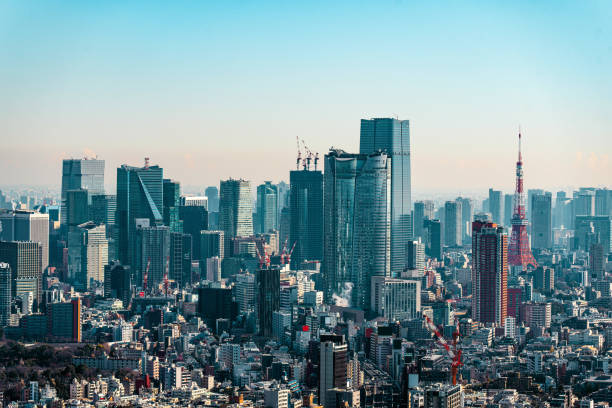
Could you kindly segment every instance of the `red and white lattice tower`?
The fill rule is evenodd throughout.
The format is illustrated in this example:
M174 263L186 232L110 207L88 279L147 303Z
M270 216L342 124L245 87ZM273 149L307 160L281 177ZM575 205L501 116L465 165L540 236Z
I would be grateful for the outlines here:
M523 184L523 176L521 148L521 134L519 130L519 149L518 160L516 164L516 187L514 197L514 209L511 221L512 227L512 234L510 240L508 252L508 264L512 266L521 266L526 271L528 264L535 268L537 264L531 252L527 231L528 221L526 217L525 208Z

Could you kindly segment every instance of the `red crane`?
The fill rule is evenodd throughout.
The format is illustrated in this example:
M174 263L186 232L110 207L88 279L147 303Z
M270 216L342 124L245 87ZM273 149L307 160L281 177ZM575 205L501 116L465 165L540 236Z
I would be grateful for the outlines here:
M143 290L145 293L146 294L147 289L148 273L150 266L151 261L149 257L147 264L143 277Z
M286 255L288 238L285 239L282 250L280 256L280 261L281 265L284 265L285 263L285 259Z
M268 267L270 266L270 259L269 255L265 249L265 246L264 249L264 255L261 255L261 254L256 244L255 248L257 256L259 260L259 269L262 269L264 264Z
M291 257L296 245L297 241L296 240L292 246L291 250L289 252L286 256L286 260L287 264L290 264L291 260Z
M458 325L457 324L453 336L452 344L450 346L436 326L427 315L423 315L426 323L426 327L436 336L438 344L442 346L452 360L451 367L451 372L452 384L456 386L458 368L464 364L461 361L461 350L456 347L460 336Z

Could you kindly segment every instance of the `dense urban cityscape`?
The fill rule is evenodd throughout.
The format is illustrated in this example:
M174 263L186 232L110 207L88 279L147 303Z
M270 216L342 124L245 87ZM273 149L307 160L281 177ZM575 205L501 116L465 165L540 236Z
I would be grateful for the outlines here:
M522 163L529 162L529 152L521 150L522 134L517 133L517 166L506 170L516 187L512 193L491 187L485 200L462 196L448 201L412 201L410 121L393 118L361 119L358 154L335 148L320 156L298 137L295 166L284 181L254 185L247 179L225 179L195 195L181 193L181 181L164 178L164 170L148 157L139 165L120 164L115 174L105 174L105 158L89 157L62 160L61 192L10 189L0 193L0 321L0 405L8 407L197 406L297 408L302 407L602 407L612 403L612 189L585 187L572 191L549 192L531 185ZM105 191L105 179L116 176L116 191Z

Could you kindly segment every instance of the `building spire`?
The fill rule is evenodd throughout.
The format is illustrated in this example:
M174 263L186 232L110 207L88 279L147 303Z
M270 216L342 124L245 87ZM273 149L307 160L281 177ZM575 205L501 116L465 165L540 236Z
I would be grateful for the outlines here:
M522 162L521 144L522 135L521 134L521 128L519 124L519 130L518 134L519 142L518 157L518 161L521 162Z

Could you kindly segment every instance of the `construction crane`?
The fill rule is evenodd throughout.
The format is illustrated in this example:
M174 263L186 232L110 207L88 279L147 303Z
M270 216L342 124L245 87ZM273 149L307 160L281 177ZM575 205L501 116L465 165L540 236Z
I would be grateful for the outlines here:
M461 350L457 346L460 335L457 323L452 336L453 338L451 346L440 332L436 326L427 315L423 315L427 329L436 336L438 344L440 344L445 350L451 359L451 373L452 385L456 385L457 381L457 375L459 367L463 365L461 358Z
M259 269L263 269L263 267L264 263L268 268L270 265L270 259L269 255L265 249L265 246L264 249L264 255L261 254L256 244L255 248L257 256L259 260Z
M147 264L143 277L143 291L146 295L147 288L148 274L150 266L151 261L149 257Z
M297 241L295 241L291 248L291 249L287 255L286 256L286 260L287 264L290 264L291 260L291 257L296 245Z
M284 265L285 263L285 259L286 255L288 238L285 239L282 250L280 256L280 261L281 265Z
M300 146L300 141L298 136L296 136L297 148L297 156L296 165L296 169L299 170L300 163L302 160Z

